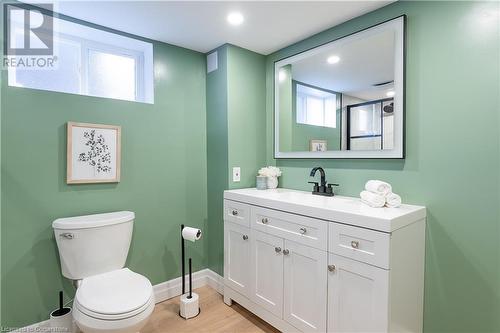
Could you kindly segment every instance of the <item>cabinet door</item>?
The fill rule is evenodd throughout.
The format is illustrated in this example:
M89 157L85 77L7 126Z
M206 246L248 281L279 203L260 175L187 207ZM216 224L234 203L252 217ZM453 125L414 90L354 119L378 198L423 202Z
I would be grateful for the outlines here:
M254 302L282 319L283 299L283 257L282 253L283 245L283 239L254 230L252 230L251 245L251 273L252 277L251 288L251 298Z
M328 332L387 332L388 328L388 295L389 271L337 255L329 254L328 291Z
M285 240L284 259L284 319L295 327L304 332L326 332L327 284L327 252L316 249L290 241Z
M250 233L250 229L230 222L224 222L224 279L225 285L242 294L242 295L249 296L250 268L250 242L249 237Z

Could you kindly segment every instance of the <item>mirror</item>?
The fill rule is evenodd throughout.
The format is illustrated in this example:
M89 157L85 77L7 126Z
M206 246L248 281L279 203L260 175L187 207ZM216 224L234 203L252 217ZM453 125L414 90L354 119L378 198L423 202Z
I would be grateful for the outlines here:
M275 62L275 126L274 130L275 150L275 158L404 158L404 36L405 16L397 18L284 59Z

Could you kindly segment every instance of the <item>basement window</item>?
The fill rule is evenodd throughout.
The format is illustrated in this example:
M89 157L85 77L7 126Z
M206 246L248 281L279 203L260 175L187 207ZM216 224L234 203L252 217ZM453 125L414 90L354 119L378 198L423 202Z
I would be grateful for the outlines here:
M8 86L76 94L154 104L153 65L153 47L152 43L113 32L102 30L64 18L53 16L53 13L44 11L40 15L53 17L53 43L55 60L53 68L8 67ZM22 22L15 22L15 15L11 15L10 36L12 45L22 45L24 39Z
M302 124L325 127L336 128L336 118L337 98L337 94L332 92L300 84L296 84L296 121L298 124Z

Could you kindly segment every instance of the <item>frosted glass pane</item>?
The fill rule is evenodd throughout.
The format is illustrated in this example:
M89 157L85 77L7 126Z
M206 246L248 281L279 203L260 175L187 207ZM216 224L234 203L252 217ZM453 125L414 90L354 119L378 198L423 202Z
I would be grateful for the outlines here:
M80 81L81 83L81 75L80 71L81 65L81 49L79 44L68 40L58 39L59 55L57 65L54 69L36 70L9 68L9 85L20 87L25 87L37 89L62 92L79 94L81 91Z
M317 89L311 86L308 86L297 84L296 89L296 110L297 114L296 119L297 123L300 123L314 126L329 127L336 128L336 94L327 91L323 89Z
M336 97L334 94L333 97L327 98L323 101L325 101L325 126L327 127L336 128Z
M311 125L322 126L324 125L323 102L323 100L321 99L316 98L312 97L307 97L306 110L307 108L307 123Z
M131 57L97 51L89 50L88 79L88 92L90 95L127 100L135 100L136 96L136 60Z

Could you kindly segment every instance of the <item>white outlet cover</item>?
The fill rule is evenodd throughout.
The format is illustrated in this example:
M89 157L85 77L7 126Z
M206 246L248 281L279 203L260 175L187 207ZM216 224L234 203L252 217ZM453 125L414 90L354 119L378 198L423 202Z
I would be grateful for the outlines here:
M241 177L241 168L239 167L233 167L233 182L239 182Z

